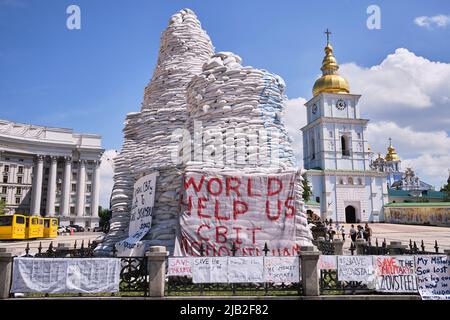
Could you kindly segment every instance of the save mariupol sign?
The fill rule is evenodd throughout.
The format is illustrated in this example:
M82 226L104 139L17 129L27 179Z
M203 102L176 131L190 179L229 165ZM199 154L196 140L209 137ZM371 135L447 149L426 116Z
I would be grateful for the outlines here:
M295 187L296 173L291 173L272 175L217 175L192 172L185 175L184 180L183 209L180 219L179 254L185 256L198 256L202 244L205 251L205 256L230 256L233 242L237 250L236 256L259 256L264 254L263 249L266 242L269 246L271 256L293 256L297 254L299 249L295 242L295 216L300 207L295 198Z
M155 198L155 193L156 179L159 173L155 172L138 179L134 185L134 189L132 207L130 216L129 231L129 237L115 245L118 251L118 256L143 256L145 252L145 246L140 240L147 234L151 227L152 219L152 214Z

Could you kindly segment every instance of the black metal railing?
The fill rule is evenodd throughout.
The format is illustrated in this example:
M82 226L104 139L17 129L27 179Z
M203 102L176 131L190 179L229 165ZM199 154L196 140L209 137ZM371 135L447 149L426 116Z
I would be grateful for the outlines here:
M191 278L187 277L168 277L166 288L166 295L170 296L175 295L198 295L202 296L209 295L231 295L235 296L244 295L262 295L266 296L273 295L282 295L286 296L293 295L302 295L302 285L301 281L294 283L270 283L266 282L262 283L205 283L197 284L193 283ZM263 250L265 256L270 252L267 243L265 243ZM205 250L202 243L199 250L200 256L205 256ZM231 248L232 256L236 256L237 249L234 243Z
M361 282L351 281L339 281L338 276L337 270L333 270L320 270L320 290L321 294L366 294L374 291L369 289L366 284Z
M409 244L405 248L399 247L394 249L389 247L386 243L385 238L380 247L377 238L374 246L370 241L364 246L362 251L364 255L430 255L439 254L439 247L436 239L433 248L435 250L426 250L425 245L423 239L418 247L417 242L410 239Z

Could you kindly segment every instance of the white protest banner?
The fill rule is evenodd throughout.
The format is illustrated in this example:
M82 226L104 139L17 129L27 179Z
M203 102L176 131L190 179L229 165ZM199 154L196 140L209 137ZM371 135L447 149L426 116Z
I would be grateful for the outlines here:
M276 256L293 256L297 255L299 248L295 243L295 216L300 207L299 202L295 200L296 196L294 184L296 177L296 173L291 173L275 175L256 175L252 176L234 175L206 175L198 173L189 172L184 178L183 210L180 220L181 233L179 239L180 255L199 256L199 248L203 244L206 256L231 256L230 248L235 244L237 256L261 256L265 243L270 243L270 254Z
M264 257L260 256L258 257L228 257L228 283L257 283L264 282Z
M337 268L337 256L335 255L320 255L319 262L318 266L319 270L336 270Z
M227 257L194 257L193 260L193 274L192 278L194 283L228 283L227 266L228 266Z
M121 266L119 258L27 258L20 257L14 258L13 269L12 284L11 293L31 293L35 292L44 293L86 293L119 292L119 287Z
M371 284L375 281L375 277L373 264L373 260L372 256L338 256L338 281L354 281L361 282L367 284Z
M376 290L380 292L396 292L400 293L405 292L417 292L417 281L416 276L414 256L374 256L374 263L376 278Z
M137 180L134 186L133 200L131 209L128 238L116 244L117 252L117 256L123 257L126 256L143 256L145 252L145 248L143 244L140 240L147 234L151 227L153 206L154 206L155 194L156 179L158 175L158 171L145 176Z
M170 276L187 276L191 277L192 275L192 270L193 258L189 257L170 257L168 260L168 268L167 275Z
M265 282L280 283L297 283L300 281L299 266L299 257L264 257L264 278Z
M423 300L450 300L450 260L448 256L430 255L419 255L415 256L416 262L416 268L418 287L419 292Z

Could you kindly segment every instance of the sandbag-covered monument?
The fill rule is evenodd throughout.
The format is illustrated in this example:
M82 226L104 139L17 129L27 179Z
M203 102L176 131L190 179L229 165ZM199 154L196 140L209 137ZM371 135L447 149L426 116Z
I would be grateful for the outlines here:
M114 185L111 197L112 217L110 223L110 230L102 244L95 249L98 255L108 255L115 246L120 256L142 255L151 245L165 246L173 255L230 255L232 247L236 255L261 255L265 244L269 247L269 255L295 255L302 245L310 245L312 237L308 227L302 197L301 176L282 117L286 101L284 80L268 71L242 65L241 57L229 52L215 53L210 39L191 9L183 9L171 17L167 28L162 34L158 60L152 79L145 89L141 111L126 115L123 147L115 159Z

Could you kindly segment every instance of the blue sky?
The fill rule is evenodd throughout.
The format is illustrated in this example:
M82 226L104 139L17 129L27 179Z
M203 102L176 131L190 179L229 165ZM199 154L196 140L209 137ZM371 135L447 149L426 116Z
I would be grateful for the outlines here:
M243 64L266 69L283 77L287 84L288 98L310 98L312 85L319 74L325 40L323 32L328 27L333 33L331 38L339 64L353 63L362 69L378 65L398 48L404 48L431 61L450 63L450 27L424 28L414 23L415 18L421 16L450 15L450 1L358 1L343 0L339 1L235 0L228 1L200 0L196 1L92 0L0 0L0 118L19 122L71 128L78 132L97 133L103 135L103 146L107 149L121 149L123 123L126 113L139 110L144 88L150 79L157 59L160 36L172 14L185 7L193 9L211 38L217 51L232 51L243 57ZM370 30L366 27L367 7L373 3L381 7L382 30ZM71 3L81 7L81 30L67 30L66 25L66 9ZM390 117L363 109L362 113L379 121L387 121ZM415 118L409 120L413 130L424 132L437 129L431 125L415 127ZM449 110L450 105L444 102L441 109L435 106L438 118L446 117L450 112L439 114L442 109ZM404 111L399 110L395 115L399 127L407 126L400 119ZM403 151L411 160L418 155L405 147ZM448 134L449 130L443 127L438 129ZM305 123L298 123L299 129Z

